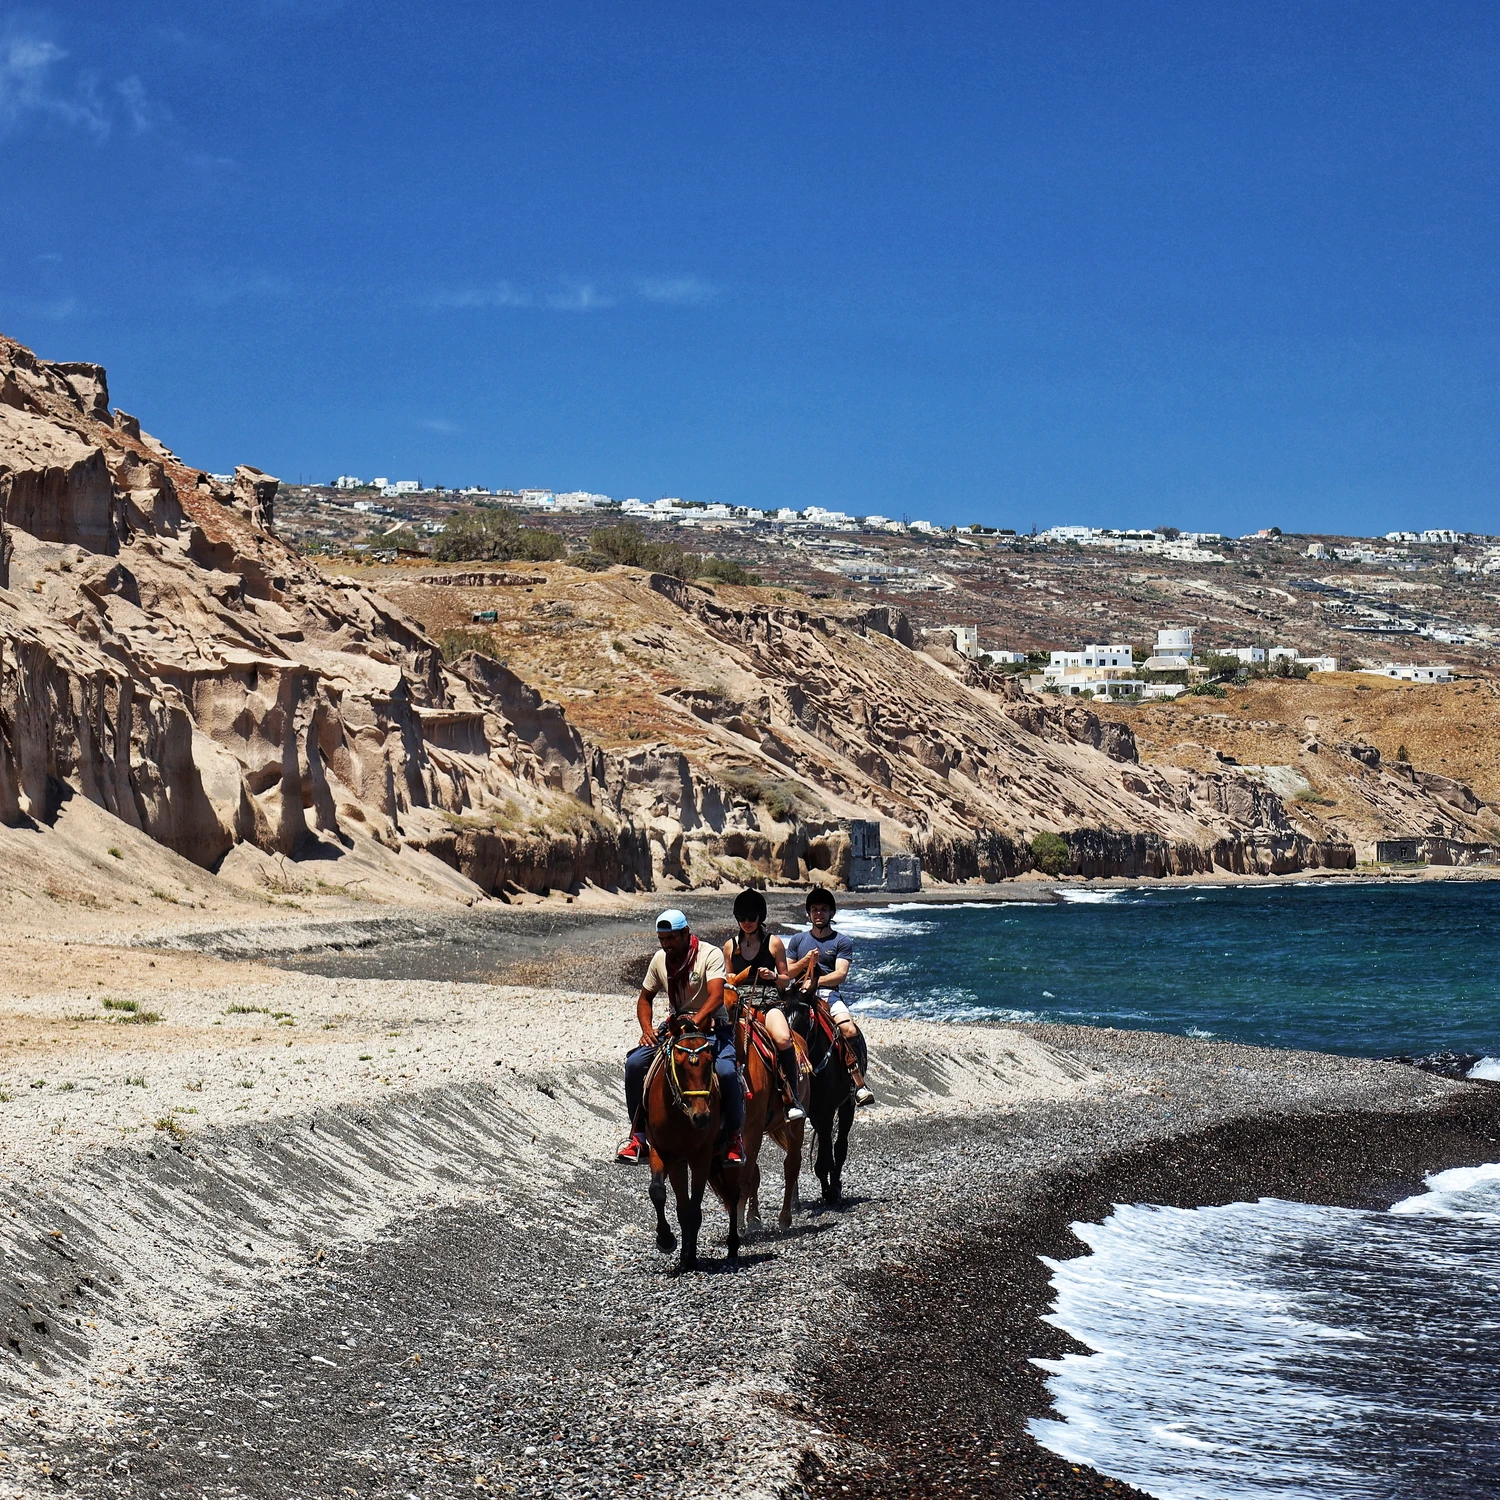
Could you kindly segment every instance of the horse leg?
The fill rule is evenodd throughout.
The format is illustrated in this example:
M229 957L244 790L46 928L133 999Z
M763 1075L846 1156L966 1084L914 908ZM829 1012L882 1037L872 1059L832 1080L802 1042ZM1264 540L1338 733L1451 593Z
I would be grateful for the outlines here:
M790 1227L794 1210L797 1205L797 1192L804 1138L804 1121L798 1121L786 1127L783 1200L778 1220L779 1226L783 1230Z
M656 1215L656 1238L657 1248L665 1254L676 1248L677 1240L667 1221L665 1213L666 1189L663 1174L659 1172L653 1172L648 1194Z
M751 1132L747 1129L745 1139L745 1160L739 1174L740 1180L739 1199L746 1235L759 1234L763 1231L759 1203L759 1193L761 1174L759 1155L763 1140L762 1129L756 1128L753 1138Z
M842 1202L842 1169L847 1156L848 1135L855 1113L855 1105L851 1097L840 1105L837 1114L837 1127L832 1156L832 1175L833 1201Z
M834 1182L834 1158L832 1138L834 1118L832 1113L821 1114L814 1125L817 1141L817 1152L815 1170L821 1184L823 1201L830 1204L837 1202L837 1188Z
M727 1261L732 1267L738 1260L740 1240L738 1225L738 1214L743 1192L743 1167L726 1166L722 1174L722 1190L729 1213L729 1229L727 1247Z
M670 1176L676 1200L677 1212L682 1238L678 1267L681 1271L695 1270L697 1266L697 1241L701 1217L701 1201L702 1186L698 1186L696 1194L690 1193L688 1165L679 1160L670 1168Z

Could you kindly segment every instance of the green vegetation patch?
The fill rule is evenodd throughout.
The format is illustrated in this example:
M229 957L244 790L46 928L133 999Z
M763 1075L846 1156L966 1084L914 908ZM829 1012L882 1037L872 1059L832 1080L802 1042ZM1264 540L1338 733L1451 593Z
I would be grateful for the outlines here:
M774 820L781 822L789 821L797 815L805 795L805 789L792 780L766 777L750 769L721 773L719 778L723 784L748 800L759 803Z
M1035 835L1031 841L1030 848L1033 867L1048 876L1057 876L1066 872L1071 864L1071 851L1065 839L1057 833L1043 832Z
M456 627L444 630L437 639L444 661L450 662L467 653L474 653L504 663L504 659L500 657L494 636L487 632Z
M539 562L559 559L566 554L566 542L560 534L543 529L524 526L512 511L499 508L475 508L455 513L435 541L432 555L436 561L491 561L495 562L526 561Z

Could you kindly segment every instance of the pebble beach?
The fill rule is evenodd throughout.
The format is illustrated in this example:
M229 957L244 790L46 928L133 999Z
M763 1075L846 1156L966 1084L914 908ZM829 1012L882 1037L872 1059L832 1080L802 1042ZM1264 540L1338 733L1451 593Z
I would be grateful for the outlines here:
M607 969L608 993L534 985L308 974L161 938L90 950L67 991L45 990L37 968L6 1002L0 1178L7 1256L0 1493L129 1495L554 1494L1124 1494L1129 1487L1053 1457L1025 1436L1025 1419L1047 1409L1035 1359L1068 1344L1042 1321L1048 1289L1036 1256L1080 1253L1066 1226L1124 1201L1200 1203L1271 1192L1322 1202L1388 1203L1443 1166L1493 1157L1495 1091L1388 1063L1080 1027L869 1023L878 1104L855 1124L843 1206L823 1207L809 1170L793 1228L748 1241L737 1269L723 1264L723 1210L708 1208L704 1270L684 1278L653 1246L645 1174L610 1160L621 1129L619 1060L634 1036L629 986ZM567 963L582 963L597 925L617 966L631 956L613 916L574 924ZM768 1143L762 1169L779 1181L776 1148Z

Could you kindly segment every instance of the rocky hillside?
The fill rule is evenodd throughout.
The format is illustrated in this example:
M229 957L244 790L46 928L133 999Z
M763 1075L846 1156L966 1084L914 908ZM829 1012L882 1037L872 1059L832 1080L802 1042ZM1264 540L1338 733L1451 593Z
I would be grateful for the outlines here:
M879 816L891 848L916 848L932 877L997 879L1026 870L1034 832L1063 832L1080 874L1277 870L1353 862L1348 841L1289 810L1265 779L1225 765L1141 764L1131 732L1082 710L1025 699L947 656L918 653L904 616L890 608L822 614L766 590L710 589L620 569L594 576L565 565L388 584L326 576L275 536L276 479L244 466L228 488L190 466L110 404L105 372L95 365L50 363L0 339L0 822L46 835L86 803L96 844L118 827L234 884L272 886L293 867L352 894L448 900L593 883L633 888L847 871L847 819ZM1393 779L1389 817L1410 820L1451 808L1428 785ZM497 609L497 626L456 644L450 633L480 607Z

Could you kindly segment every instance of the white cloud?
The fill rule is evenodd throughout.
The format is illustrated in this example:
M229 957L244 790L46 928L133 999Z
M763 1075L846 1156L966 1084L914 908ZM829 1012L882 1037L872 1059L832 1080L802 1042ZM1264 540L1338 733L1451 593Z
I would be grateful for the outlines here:
M688 276L673 278L640 280L636 285L637 293L647 301L674 306L702 306L714 300L718 294L718 287L700 278Z
M123 118L137 134L150 129L161 113L149 101L143 82L132 74L105 87L94 72L85 70L65 80L59 67L70 55L56 43L10 30L0 36L0 133L7 133L33 122L46 122L85 132L101 142L109 137L117 118Z
M600 293L593 283L577 283L565 291L547 296L546 305L553 310L575 312L585 312L608 308L614 306L614 299Z
M615 299L602 291L594 282L569 283L561 290L549 293L538 293L509 281L501 281L493 285L435 292L423 299L426 305L433 308L466 310L539 308L565 312L588 312L615 306Z
M445 419L426 419L419 424L426 430L441 435L450 435L457 434L460 430L458 425Z
M34 316L51 321L69 321L81 312L81 305L74 296L62 296L50 301L30 305L29 311Z

